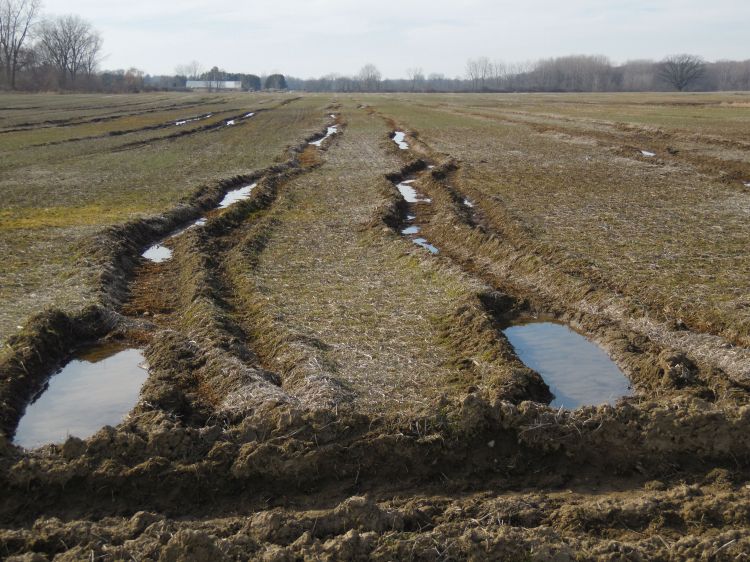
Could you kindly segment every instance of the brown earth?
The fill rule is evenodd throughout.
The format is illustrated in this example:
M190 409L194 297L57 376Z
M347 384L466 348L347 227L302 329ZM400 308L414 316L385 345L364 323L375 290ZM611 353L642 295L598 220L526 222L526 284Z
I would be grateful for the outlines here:
M51 310L28 324L0 369L0 488L0 555L16 560L471 559L560 560L742 560L750 547L750 439L746 347L726 345L726 329L697 329L639 303L604 269L588 272L533 229L525 228L464 157L445 150L450 143L401 122L403 109L371 99L340 99L325 112L335 112L340 132L313 152L304 137L273 166L216 183L170 213L115 228L90 240L81 250L100 280L97 303L77 314ZM124 423L91 436L26 452L9 443L23 407L49 373L81 341L102 337L146 344L150 370L138 403ZM632 381L635 394L611 406L553 410L547 385L520 361L500 330L507 321L527 313L548 314L568 322L605 347ZM168 241L174 258L156 265L137 258L145 246L212 209L228 189L257 181L251 197L222 212L208 212L208 223ZM432 203L412 206L425 237L441 250L435 257L398 234L408 209L393 184L409 174ZM408 129L410 150L400 152L390 138L394 129ZM462 205L468 195L476 207Z

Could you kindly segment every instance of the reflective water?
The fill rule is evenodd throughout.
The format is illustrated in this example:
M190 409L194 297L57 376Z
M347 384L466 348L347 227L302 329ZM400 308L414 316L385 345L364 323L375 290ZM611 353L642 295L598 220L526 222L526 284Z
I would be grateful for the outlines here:
M257 185L257 183L253 183L253 184L230 191L226 194L220 203L218 208L226 208L237 202L248 198L253 190ZM199 225L197 221L195 225Z
M411 235L419 233L421 229L419 226L411 226L402 230L401 233L404 235Z
M643 150L642 149L641 154L645 157L652 157L656 156L656 154L652 152Z
M474 208L474 203L472 202L467 198L466 197L463 201L464 205L470 208Z
M402 150L407 150L409 147L408 143L405 142L406 133L399 131L394 134L393 140L398 146Z
M439 253L439 249L433 245L427 242L427 240L423 238L416 238L412 240L412 241L419 246L424 248L428 250L432 253L435 254Z
M173 253L171 249L164 246L158 243L152 246L145 251L142 256L152 262L159 263L168 260L172 257Z
M117 345L108 345L94 348L79 355L49 380L47 387L27 408L18 426L14 440L16 444L30 449L49 443L61 443L71 435L81 438L88 438L104 426L118 424L137 402L140 390L148 375L142 350L125 348Z
M331 126L327 128L327 132L325 136L315 141L311 141L309 144L319 147L321 146L323 142L337 132L337 126Z
M431 199L424 197L420 194L413 188L409 185L416 180L406 180L396 185L399 191L404 198L406 202L411 203L415 203L419 202L430 203Z
M540 373L555 396L551 406L573 409L585 405L613 404L620 397L630 394L629 381L603 349L563 324L544 321L533 321L528 323L508 327L504 332L520 358L527 366Z

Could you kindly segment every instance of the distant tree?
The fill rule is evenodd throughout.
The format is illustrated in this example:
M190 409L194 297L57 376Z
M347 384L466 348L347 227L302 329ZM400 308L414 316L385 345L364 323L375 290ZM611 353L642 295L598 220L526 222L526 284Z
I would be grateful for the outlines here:
M124 75L124 85L127 91L132 92L137 92L143 89L144 85L144 72L134 67L132 67L126 71Z
M410 88L412 92L416 90L421 87L425 80L425 77L422 68L411 68L407 69L407 75L408 79L411 84Z
M705 73L705 62L700 56L686 54L668 56L659 64L658 75L660 78L679 91L683 91L698 80Z
M261 79L256 75L249 74L251 75L243 75L241 80L243 89L251 91L261 91Z
M7 83L11 90L16 88L16 76L22 57L23 48L36 21L41 3L40 0L0 0L0 54L2 58L2 66L5 72Z
M89 23L78 16L69 15L46 20L42 24L40 32L39 44L44 62L57 70L60 85L66 87L68 78L73 85L81 74L92 75L98 65L102 42L100 35Z
M288 88L287 83L284 75L280 74L271 74L266 78L265 83L265 89L284 90Z
M466 66L466 72L468 80L471 82L471 87L473 91L484 90L487 86L487 81L492 75L493 69L493 65L487 57L480 57L476 59L468 59Z
M369 63L364 65L360 71L358 76L361 89L365 91L378 91L382 77L380 72L375 65Z

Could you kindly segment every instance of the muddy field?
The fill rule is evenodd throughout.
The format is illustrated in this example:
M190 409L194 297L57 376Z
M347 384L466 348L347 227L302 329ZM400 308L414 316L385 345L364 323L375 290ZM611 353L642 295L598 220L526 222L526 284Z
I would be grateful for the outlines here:
M0 96L0 243L4 258L0 278L0 557L11 560L632 560L745 560L750 552L750 168L750 100L744 95L286 95ZM137 398L107 422L91 423L97 406L112 395L124 366L147 373L136 383ZM44 438L46 427L72 421L34 422L69 400L90 434ZM74 397L44 402L84 364L105 369L76 380L92 407ZM579 340L544 341L552 331L520 344L508 327L556 327ZM603 360L623 380L591 393L604 373ZM588 344L602 355L591 360L577 354Z

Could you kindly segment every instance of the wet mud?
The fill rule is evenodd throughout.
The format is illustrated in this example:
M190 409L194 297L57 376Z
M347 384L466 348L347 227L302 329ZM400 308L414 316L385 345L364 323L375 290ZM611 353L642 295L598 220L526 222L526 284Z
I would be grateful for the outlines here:
M99 281L100 300L75 318L55 310L36 317L10 343L12 352L0 368L0 523L0 554L8 559L197 560L377 559L679 560L688 559L736 560L750 546L750 411L746 388L733 379L713 355L698 355L635 330L625 316L604 313L603 287L572 278L506 233L492 201L466 189L456 177L462 163L435 152L412 132L407 150L395 145L384 123L383 142L404 164L384 176L381 201L366 228L369 235L402 244L417 263L458 271L479 288L449 311L441 327L446 346L456 350L454 370L473 381L443 395L421 413L364 413L334 377L320 376L326 343L284 331L248 280L276 225L272 210L290 182L324 165L327 151L348 131L343 110L333 106L337 130L312 158L308 144L324 137L329 127L301 140L276 166L202 187L168 214L110 229L81 248L82 262ZM11 442L24 408L82 343L103 340L141 346L150 371L137 403L123 423L104 427L87 439L74 437L27 452ZM528 314L546 314L569 325L604 347L631 383L634 393L605 404L566 409L550 406L553 394L541 374L525 365L502 330ZM170 241L171 259L154 263L140 257L144 250L182 228ZM227 192L255 184L246 197L216 212ZM420 239L440 250L435 255L403 239Z

